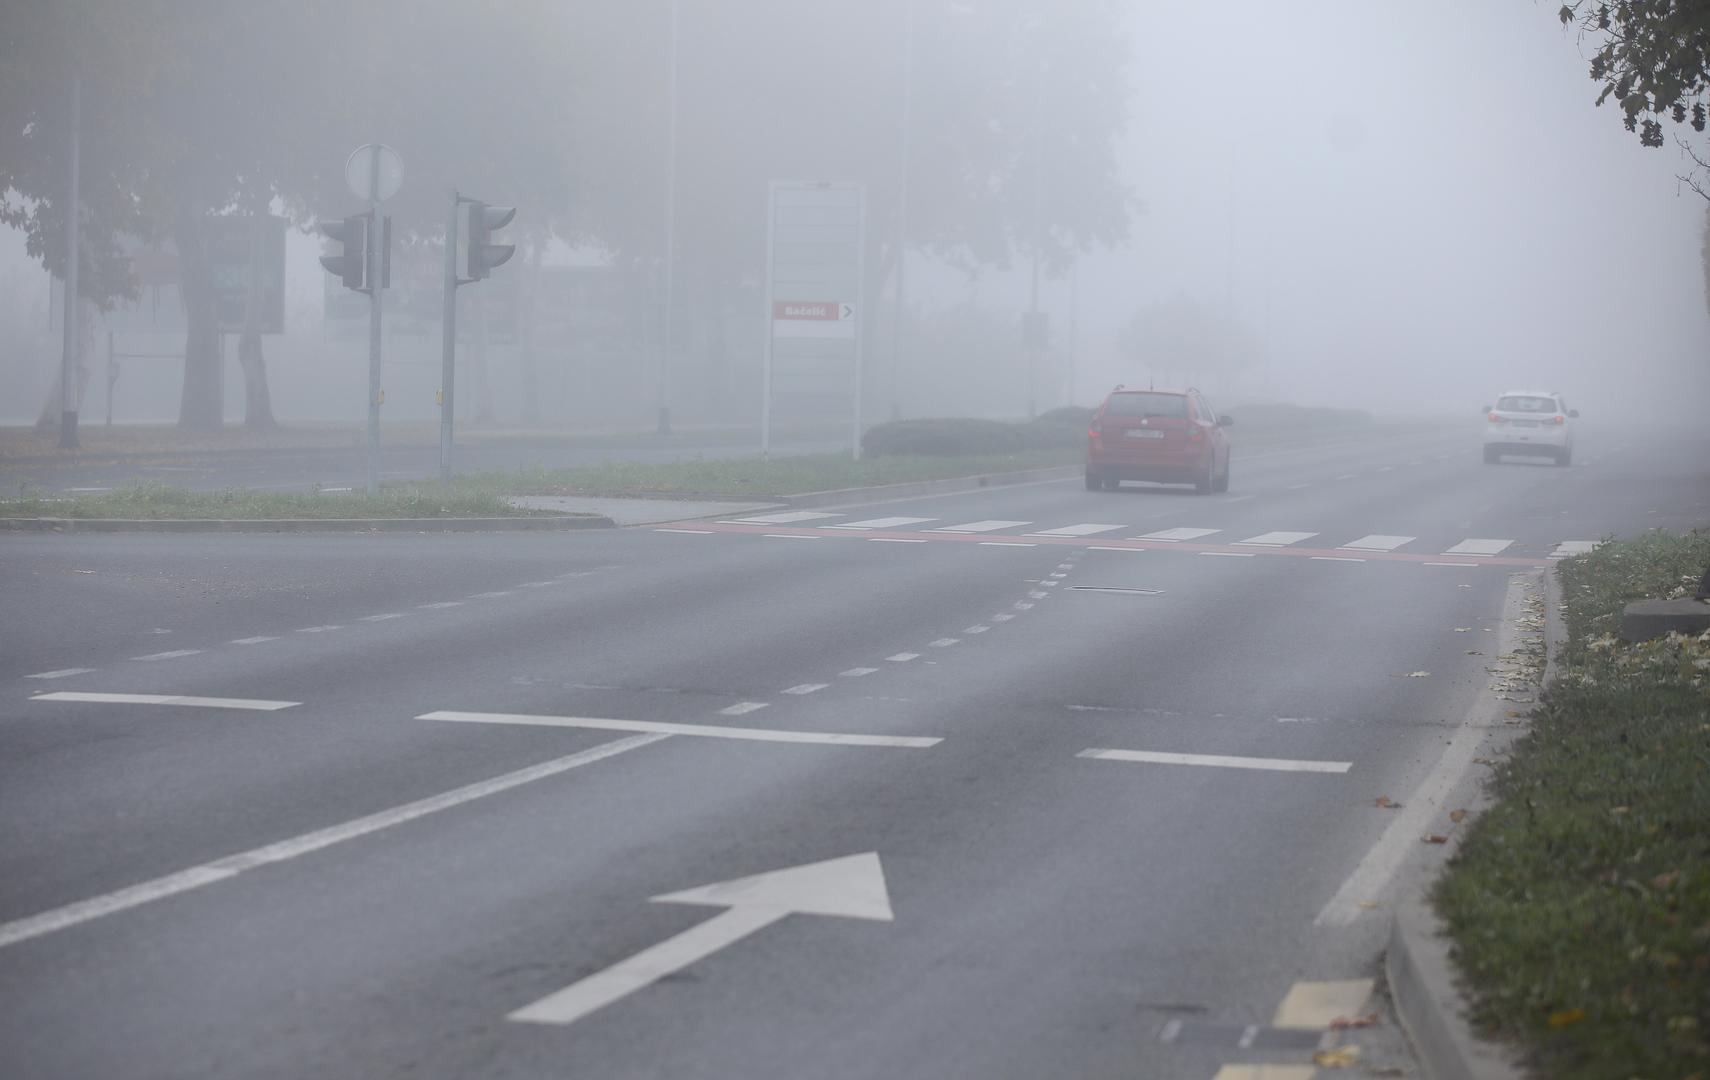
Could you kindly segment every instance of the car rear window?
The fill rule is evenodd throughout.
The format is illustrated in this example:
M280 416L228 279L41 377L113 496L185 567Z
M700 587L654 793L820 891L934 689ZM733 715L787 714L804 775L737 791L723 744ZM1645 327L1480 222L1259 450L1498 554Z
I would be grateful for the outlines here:
M1506 412L1535 413L1554 413L1559 411L1556 399L1549 397L1516 396L1504 396L1498 399L1496 410Z
M1122 392L1112 394L1105 408L1105 415L1118 416L1169 417L1188 418L1187 396L1179 394L1147 392Z

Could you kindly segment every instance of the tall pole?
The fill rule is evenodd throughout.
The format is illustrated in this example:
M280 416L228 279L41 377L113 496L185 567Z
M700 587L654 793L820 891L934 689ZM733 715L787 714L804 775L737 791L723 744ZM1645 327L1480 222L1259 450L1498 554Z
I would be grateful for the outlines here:
M1078 276L1079 255L1071 264L1069 285L1070 299L1068 355L1068 380L1069 404L1074 404L1077 398Z
M457 281L456 265L459 195L453 190L446 224L443 287L441 409L439 477L441 486L447 488L451 486L454 409L455 374L455 312Z
M661 346L658 369L657 404L657 434L670 435L671 429L667 389L670 360L674 342L674 295L678 86L678 42L679 0L671 0L669 12L668 45L668 106L666 170L664 276Z
M1033 98L1032 129L1030 135L1032 166L1031 260L1030 315L1031 336L1028 343L1027 414L1030 419L1037 415L1036 387L1039 353L1043 350L1045 334L1040 324L1039 297L1040 255L1042 216L1042 142L1041 131L1042 121L1040 100L1044 90L1043 67L1036 68L1036 83Z
M890 419L900 419L900 374L906 312L906 280L911 154L912 100L914 36L914 0L904 0L905 19L903 48L902 103L899 140L899 162L896 245L895 252L895 303L890 378Z
M367 420L367 463L366 490L371 496L379 492L379 430L381 387L382 307L383 230L379 210L380 145L375 143L370 152L369 212L367 253L368 265L366 274L371 301L369 347L369 386Z
M66 224L66 268L64 276L63 333L61 382L62 414L58 447L70 449L78 448L78 407L76 391L76 371L80 363L81 336L79 267L80 261L80 79L75 73L72 78L69 132L69 191L65 210Z

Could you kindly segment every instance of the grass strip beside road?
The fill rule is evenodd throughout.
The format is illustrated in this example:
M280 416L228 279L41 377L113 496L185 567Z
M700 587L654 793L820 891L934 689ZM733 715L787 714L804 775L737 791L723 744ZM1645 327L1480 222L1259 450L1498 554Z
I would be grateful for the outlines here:
M458 488L463 491L521 495L580 494L686 495L763 497L1010 472L1082 463L1085 454L1079 447L1000 454L951 457L920 455L871 457L853 461L848 454L835 454L707 459L669 463L616 461L567 469L538 469L476 474L458 479Z
M364 493L283 493L248 490L196 491L162 485L144 485L110 491L63 496L27 493L21 498L0 500L0 517L19 518L137 519L408 519L561 516L556 513L518 509L493 492L474 490L443 491L432 485L388 486L372 497Z
M1559 672L1532 718L1532 729L1495 773L1496 805L1478 818L1437 890L1436 902L1450 929L1458 965L1472 992L1475 1023L1494 1037L1517 1044L1534 1074L1567 1080L1710 1077L1710 638L1678 635L1634 645L1616 640L1622 607L1631 600L1687 596L1710 561L1710 529L1684 536L1654 533L1635 540L1608 543L1560 565L1567 635Z

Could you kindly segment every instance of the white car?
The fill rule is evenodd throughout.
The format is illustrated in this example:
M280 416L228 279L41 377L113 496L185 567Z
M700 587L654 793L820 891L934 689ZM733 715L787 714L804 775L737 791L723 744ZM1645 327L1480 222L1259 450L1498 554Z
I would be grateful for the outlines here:
M1487 464L1497 463L1504 454L1554 457L1556 465L1565 466L1571 462L1573 443L1573 420L1578 418L1579 412L1566 407L1561 395L1555 392L1515 390L1503 393L1493 406L1487 406L1483 438L1484 460Z

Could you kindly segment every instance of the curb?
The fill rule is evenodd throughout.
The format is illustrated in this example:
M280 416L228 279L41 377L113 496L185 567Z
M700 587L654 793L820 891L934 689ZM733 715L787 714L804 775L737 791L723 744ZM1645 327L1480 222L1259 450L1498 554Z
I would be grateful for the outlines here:
M0 532L75 532L98 533L139 532L178 533L223 532L258 533L277 532L467 532L565 531L616 527L610 518L598 515L552 517L476 518L265 519L119 519L77 518L0 518Z
M985 488L1073 478L1082 474L1084 465L1070 465L942 479L784 495L755 496L755 501L769 501L792 507L813 507L867 499L878 501L924 495L977 491Z

